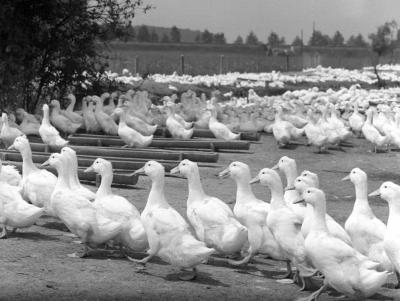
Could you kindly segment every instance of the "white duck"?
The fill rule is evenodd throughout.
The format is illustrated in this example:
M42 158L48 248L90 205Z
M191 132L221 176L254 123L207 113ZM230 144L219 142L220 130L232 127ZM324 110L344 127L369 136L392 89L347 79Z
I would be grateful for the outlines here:
M36 118L34 115L30 114L23 109L19 107L16 111L16 115L18 120L21 120L20 127L21 131L26 135L39 135L39 131L40 123Z
M382 136L378 130L376 129L372 123L373 114L373 110L371 108L367 110L366 115L367 117L362 128L362 132L365 138L374 145L374 151L376 154L377 148L377 146L383 146L384 144L388 144L390 141L390 137L386 136Z
M216 114L217 114L216 110L212 110L211 112L211 116L209 119L209 128L210 130L214 135L217 139L221 139L229 141L232 140L236 140L240 139L240 134L236 134L232 132L231 131L226 125L220 122L216 119Z
M101 212L97 211L93 203L78 194L69 186L67 166L68 162L60 153L50 154L50 158L41 166L53 166L57 171L58 175L57 182L51 197L50 205L52 210L63 222L73 234L77 235L85 246L84 253L79 257L85 257L89 255L89 247L95 247L101 244L105 243L114 238L120 233L122 226L120 222L113 221L104 216Z
M19 228L24 228L32 226L44 212L45 209L37 207L26 202L21 196L19 188L11 185L4 181L0 181L0 224L2 227L2 233L0 234L0 238L7 238L7 226L14 228L13 231L14 232ZM2 167L0 163L0 172Z
M354 133L356 133L359 137L361 134L362 128L364 124L365 120L365 116L360 114L358 110L358 103L356 100L354 104L354 109L353 113L349 118L349 123L350 127Z
M327 145L328 143L328 138L322 129L318 126L316 121L314 120L314 116L312 116L312 111L310 108L307 113L308 121L304 128L305 134L308 140L308 144L318 147L319 152L322 152Z
M15 166L11 165L2 165L2 161L0 160L1 169L0 174L0 180L1 182L5 182L13 186L20 186L22 180L22 176L21 175Z
M272 130L274 137L276 140L279 146L282 147L286 146L292 140L296 140L300 138L304 133L304 129L305 128L301 129L296 128L293 124L288 121L284 120L282 116L283 112L281 107L278 107L276 111L274 124L272 126Z
M73 111L76 103L76 96L71 93L67 95L67 98L70 102L66 109L60 112L74 123L82 124L84 122L83 117L78 113Z
M167 113L166 126L172 137L182 139L189 139L192 137L194 130L193 128L186 130L181 123L175 119L174 114L171 108L167 106L166 111Z
M93 96L92 99L95 103L96 104L95 109L95 117L102 130L105 134L112 135L118 135L118 127L113 118L103 111L104 99L97 96Z
M319 188L319 182L317 174L313 173L306 170L302 172L301 176L297 177L294 186L301 196L305 190L310 187L315 188ZM344 228L333 219L330 215L326 214L326 220L328 229L331 234L339 239L340 239L350 246L352 246L352 242L350 236L346 232ZM302 224L301 230L305 239L310 232L312 220L313 214L313 209L310 204L306 204L307 211Z
M59 147L63 147L69 143L68 141L63 139L60 135L57 129L50 124L49 113L49 108L47 104L43 104L43 118L41 124L39 128L39 133L41 138L44 143L50 146Z
M93 102L92 102L90 97L86 97L82 99L82 103L83 121L85 126L86 132L91 133L98 133L102 130L99 124L96 119L94 111L94 107Z
M125 255L123 248L124 246L134 251L144 251L148 246L147 236L137 208L125 198L113 193L111 186L113 179L112 163L108 161L98 157L91 166L86 169L85 172L91 172L93 171L101 175L101 182L95 196L94 204L98 212L99 212L109 219L118 222L122 224L122 229L118 236L116 236L114 240L119 243L121 252Z
M367 174L362 170L358 168L354 168L349 175L343 178L343 180L349 180L354 184L355 190L355 202L351 213L345 223L345 228L352 240L353 247L356 249L362 254L368 257L372 260L380 263L380 268L383 270L392 271L393 267L384 249L384 238L387 230L385 224L375 216L368 202L368 193Z
M0 139L6 148L8 148L14 141L16 137L22 136L25 134L16 128L10 127L8 121L8 117L6 113L2 113L2 125L0 133Z
M301 197L294 187L294 182L297 176L298 176L297 165L295 160L286 156L281 157L276 165L271 168L274 170L278 170L284 174L286 178L287 182L285 189L284 195L284 199L287 205L293 209L296 214L301 220L304 218L306 211L306 207L302 204L295 202L301 198Z
M219 173L219 177L230 177L235 181L237 186L236 197L236 202L233 211L238 220L248 229L248 238L249 244L248 255L240 261L230 261L231 264L239 265L248 263L252 257L259 253L268 255L271 258L277 260L285 260L279 245L267 225L267 218L270 205L263 201L256 198L252 190L249 182L251 178L250 170L248 164L236 161L230 164L225 170Z
M61 154L66 157L66 159L68 163L69 168L67 169L68 173L68 178L70 187L77 193L82 196L86 198L90 201L94 200L96 194L81 184L78 177L78 159L75 150L74 150L69 147L65 147L61 149Z
M52 193L57 181L57 177L46 170L38 169L32 160L32 153L28 139L25 137L17 137L14 142L8 149L15 149L21 153L23 163L22 170L22 176L21 185L23 198L38 207L44 207L46 210L46 214L54 215L50 207L50 201Z
M204 191L201 183L200 176L197 164L189 160L185 159L178 166L171 170L171 174L178 173L183 175L187 178L188 182L189 193L187 201L187 216L196 233L198 239L206 243L206 245L213 248L223 254L232 254L241 251L244 245L247 241L247 230L235 217L232 211L226 203L215 197L208 196Z
M399 280L400 268L400 244L398 238L400 234L400 205L399 201L400 195L400 186L392 182L384 182L377 190L369 194L369 196L379 196L388 203L389 209L389 214L383 243L385 251L395 269L396 275ZM400 288L398 283L396 288Z
M153 139L153 135L147 136L145 136L140 133L134 129L128 126L126 122L126 113L122 108L116 108L113 114L119 117L118 134L121 139L126 143L126 147L146 147L150 145L152 143Z
M154 256L158 256L165 261L182 269L193 269L192 273L188 275L183 275L179 278L183 280L192 280L196 275L196 266L207 261L208 258L215 250L206 246L204 242L197 240L192 234L189 226L185 220L174 208L170 206L165 197L164 188L164 176L165 174L164 167L156 161L148 161L143 167L135 172L138 173L143 172L152 179L152 185L146 205L141 215L142 220L146 231L150 247L148 251L149 255L140 261L143 265Z
M268 186L271 192L271 196L270 209L267 218L267 226L271 231L283 251L283 255L297 268L300 278L303 282L303 289L307 286L308 278L312 276L316 271L307 257L305 252L304 239L301 230L302 218L301 220L291 207L290 208L284 199L283 187L281 179L278 173L272 169L264 168L258 174L255 178L250 181L251 184L260 182L259 183L264 186Z
M376 271L377 264L366 257L361 255L357 251L341 240L333 236L328 230L325 218L326 214L326 205L325 194L321 190L314 188L308 188L303 192L303 197L306 202L312 205L313 209L313 216L310 233L305 240L306 255L310 258L313 264L324 276L324 285L310 296L309 300L316 300L326 287L330 286L349 297L364 300L378 291L386 282L389 273Z
M54 99L50 103L50 107L52 107L52 110L50 116L51 123L60 131L66 134L74 134L83 124L83 119L82 122L74 122L72 121L61 113L62 112L59 101Z

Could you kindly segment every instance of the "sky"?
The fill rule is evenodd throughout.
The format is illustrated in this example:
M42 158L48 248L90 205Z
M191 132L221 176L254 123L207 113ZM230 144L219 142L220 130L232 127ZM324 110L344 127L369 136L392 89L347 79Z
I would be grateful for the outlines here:
M331 36L338 29L346 39L351 35L361 33L366 39L368 34L375 31L377 27L387 21L396 20L400 25L400 0L144 0L146 4L152 4L155 8L145 14L138 13L132 23L136 25L149 25L170 27L174 25L180 28L187 28L197 30L207 29L212 32L224 32L228 42L233 42L239 34L244 38L251 30L255 32L259 39L265 42L269 33L273 31L286 38L286 42L292 42L295 36L303 30L304 41L307 42L312 32L314 21L315 29Z

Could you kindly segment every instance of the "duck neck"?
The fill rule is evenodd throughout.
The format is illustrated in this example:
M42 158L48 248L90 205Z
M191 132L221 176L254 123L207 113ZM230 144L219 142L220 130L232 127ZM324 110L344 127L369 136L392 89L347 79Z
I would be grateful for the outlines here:
M369 205L368 200L368 189L367 182L368 181L364 180L359 182L354 183L355 189L355 201L353 209L359 212L363 212L365 214L371 215L372 211Z
M71 111L73 111L76 101L76 99L72 98L71 101L66 110Z
M274 182L270 183L269 187L271 192L271 208L276 209L286 206L284 199L283 186L280 180L275 180Z
M297 168L298 167L294 164L290 166L289 167L288 169L284 171L287 181L286 189L287 188L293 188L294 186L295 180L298 175Z
M47 126L50 126L49 114L49 110L47 109L45 109L44 112L43 116L42 123L43 124Z
M119 125L124 126L126 126L126 114L127 113L123 112L120 114Z
M23 176L27 176L31 173L35 171L38 171L38 169L34 164L32 158L32 152L30 147L28 143L27 147L24 148L20 150L21 156L22 156L23 166L22 172Z
M188 177L188 191L189 189L188 196L188 205L194 202L202 200L206 196L201 183L200 176L198 172L193 172L195 173L191 173Z
M96 104L95 109L97 112L102 110L103 108L103 100L101 99L97 101Z
M67 169L63 166L57 166L56 168L58 176L56 185L54 189L54 191L63 189L68 188L68 189L72 188L69 186L68 178L68 174Z
M113 180L113 174L112 170L108 169L107 170L102 172L101 175L101 182L99 187L96 193L96 195L101 196L111 195L112 193L111 185Z
M256 199L256 198L251 188L251 187L250 183L249 185L250 177L244 177L241 179L236 181L237 186L236 197L236 203L239 203L247 201Z
M319 231L328 232L325 215L326 217L326 206L325 202L321 202L314 206L313 209L313 217L311 225L311 229L314 231Z
M161 174L156 176L152 177L152 184L150 192L148 198L146 206L152 206L156 205L166 207L168 207L168 204L165 198L164 185L165 180L163 174Z

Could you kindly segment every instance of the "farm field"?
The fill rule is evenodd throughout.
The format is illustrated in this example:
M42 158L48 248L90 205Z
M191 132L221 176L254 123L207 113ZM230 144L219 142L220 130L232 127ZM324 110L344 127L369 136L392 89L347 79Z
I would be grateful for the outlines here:
M118 258L119 252L113 255L108 252L96 251L90 259L71 258L67 255L79 251L83 248L69 232L65 232L65 226L59 221L48 218L41 218L36 226L20 231L0 243L1 270L3 275L0 299L7 300L162 300L294 300L298 297L308 296L309 292L298 292L299 287L293 284L279 284L273 277L284 273L284 265L259 257L247 267L241 268L227 266L216 258L205 264L199 266L199 278L192 282L179 281L176 270L156 259L149 263L146 270L140 271L136 265L127 260ZM232 205L236 187L231 179L219 179L215 175L232 161L237 160L250 164L253 176L263 167L272 167L284 154L297 160L299 173L305 168L318 173L322 189L326 192L328 201L328 211L342 226L351 210L354 199L354 189L352 183L340 181L353 167L359 167L365 170L369 177L369 191L375 190L383 181L390 180L398 182L398 168L400 161L400 153L395 151L377 154L368 152L370 145L363 139L352 138L353 147L346 147L344 152L331 150L326 154L315 154L311 148L301 145L294 145L287 149L279 149L273 137L263 134L260 144L253 144L250 149L254 154L221 154L219 162L221 168L201 168L200 171L206 192L218 197ZM173 178L166 178L166 195L170 204L185 216L185 206L187 194L187 183L185 179ZM135 190L114 189L116 192L126 197L136 205L139 210L144 209L151 181L146 177L141 177ZM371 198L370 203L376 215L385 221L388 213L387 204L379 198ZM383 288L371 300L400 300L400 293L396 289ZM253 188L257 196L264 200L269 200L269 193L266 187L255 184ZM335 300L333 296L324 293L319 300ZM390 283L394 283L393 276Z

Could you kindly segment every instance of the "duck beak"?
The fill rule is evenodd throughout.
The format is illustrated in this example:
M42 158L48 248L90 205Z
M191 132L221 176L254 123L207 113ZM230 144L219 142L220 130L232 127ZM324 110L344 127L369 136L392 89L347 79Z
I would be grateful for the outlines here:
M220 178L226 178L230 176L230 172L229 168L224 169L226 170L221 171L218 175Z
M91 172L95 172L94 167L93 169L93 165L92 165L83 171L86 173Z
M380 196L380 189L378 189L374 191L367 195L370 197L376 196Z
M293 201L292 203L295 204L302 203L300 202L305 202L305 201L302 197L301 199Z
M278 170L279 168L277 163L276 165L275 165L270 169L274 170Z
M249 184L253 184L261 182L260 181L260 180L259 176L254 177L251 181L250 179Z
M180 173L179 166L176 166L176 167L170 170L170 174L179 174Z
M139 169L134 172L133 175L144 174L145 170L144 171L144 167L143 167Z
M15 146L14 145L13 143L12 145L7 148L7 150L16 150Z
M46 161L40 165L40 168L45 168L50 166L49 160Z
M343 179L342 177L342 181L346 181L350 180L350 175L345 176Z

